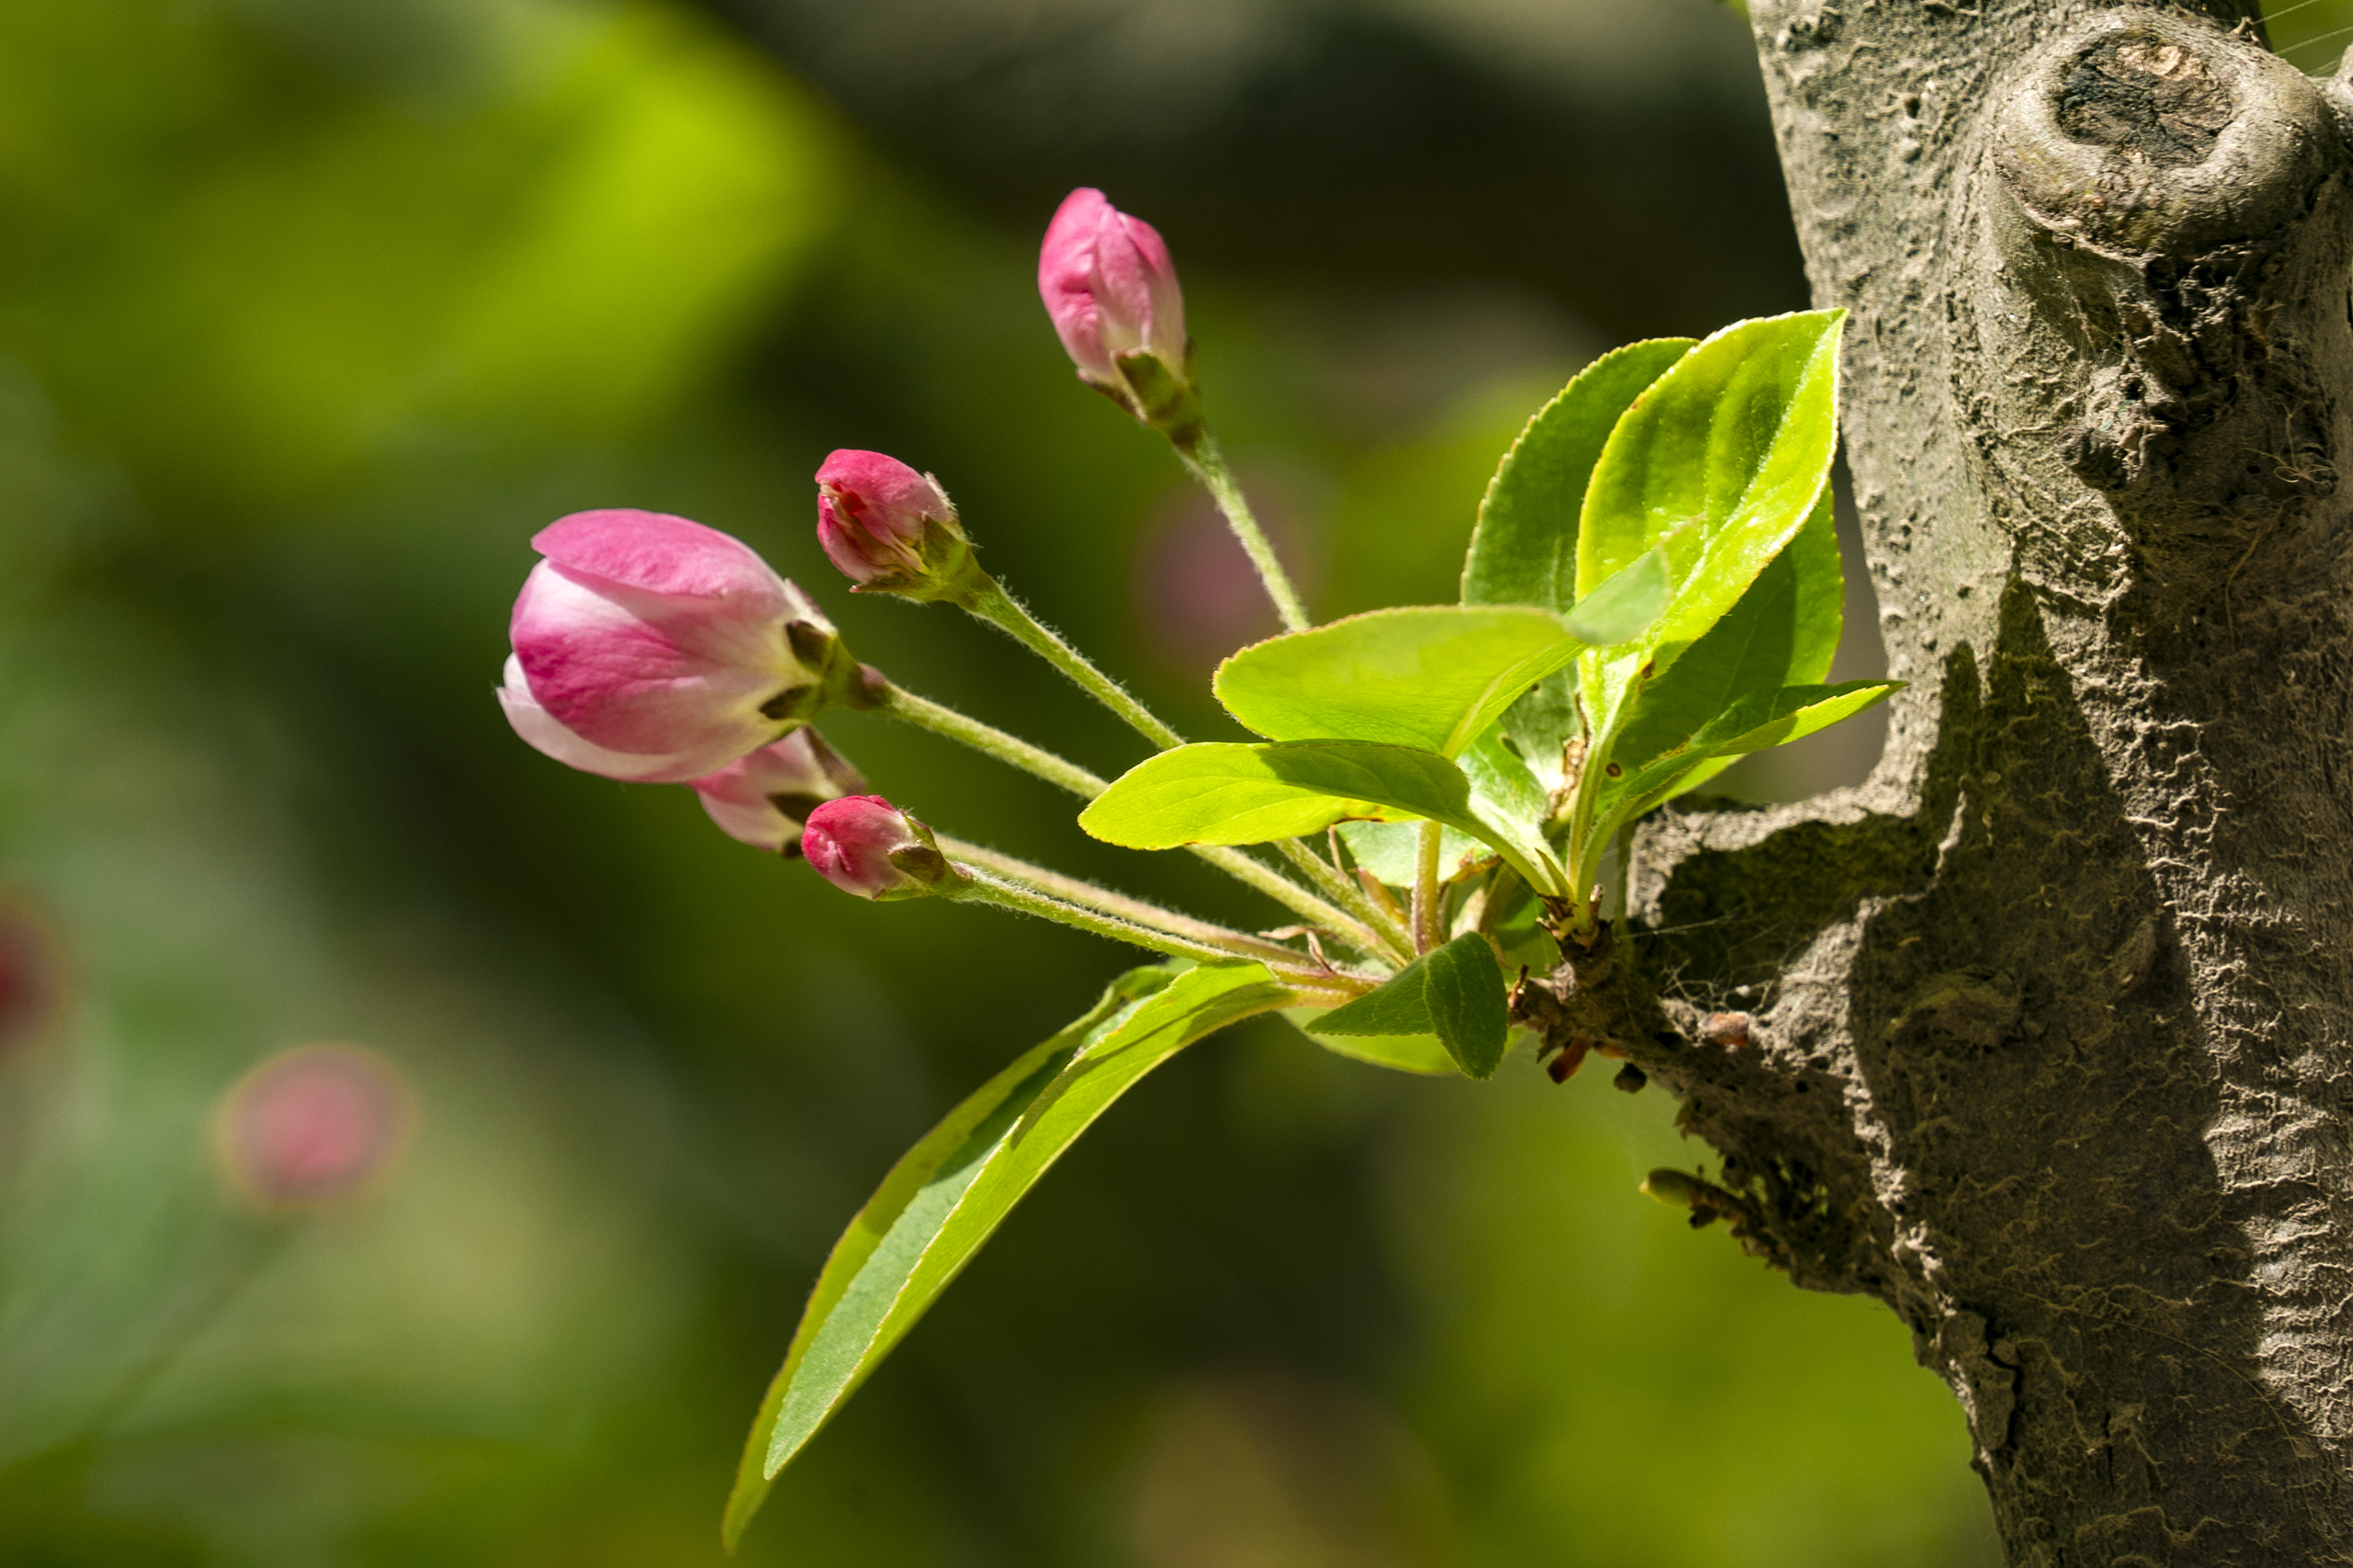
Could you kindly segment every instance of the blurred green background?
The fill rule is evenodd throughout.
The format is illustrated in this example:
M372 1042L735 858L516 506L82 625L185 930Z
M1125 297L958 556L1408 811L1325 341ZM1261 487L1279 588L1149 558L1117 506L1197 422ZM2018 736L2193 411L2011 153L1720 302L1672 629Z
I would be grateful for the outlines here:
M684 513L742 536L822 597L858 653L905 684L1116 772L1132 742L1011 646L943 611L851 598L813 546L810 473L833 446L878 447L938 473L1006 581L1197 734L1222 733L1200 679L1217 654L1272 626L1162 445L1075 383L1034 297L1034 243L1063 191L1090 182L1164 228L1184 268L1212 415L1326 613L1449 598L1477 496L1520 421L1589 356L1617 342L1800 306L1805 298L1744 27L1709 0L0 0L0 1563L654 1567L710 1562L735 1450L828 1244L899 1150L993 1069L1080 1010L1132 956L1063 930L954 907L863 905L713 831L688 792L568 773L513 738L491 697L531 532L566 510L627 505ZM1651 1165L1694 1160L1661 1096L1614 1094L1603 1072L1555 1087L1523 1056L1487 1085L1384 1074L1263 1022L1200 1045L1124 1101L1067 1160L777 1491L742 1560L816 1568L1430 1568L1976 1565L1996 1561L1959 1411L1876 1305L1807 1295L1632 1190ZM316 1041L357 1042L395 1063L416 1096L415 1146L380 1193L279 1223L241 1210L208 1142L217 1100L255 1062ZM827 727L881 789L943 828L1235 919L1267 918L1188 862L1112 852L1075 833L1068 801L915 733L854 715ZM1870 733L1727 782L1786 795L1859 777L1876 743ZM2316 70L2353 4L2321 0L2279 29ZM1847 670L1878 653L1858 571Z

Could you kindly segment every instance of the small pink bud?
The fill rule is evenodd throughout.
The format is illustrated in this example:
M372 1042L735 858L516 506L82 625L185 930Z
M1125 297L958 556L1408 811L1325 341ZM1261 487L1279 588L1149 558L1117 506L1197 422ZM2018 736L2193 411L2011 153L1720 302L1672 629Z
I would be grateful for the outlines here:
M376 1053L346 1045L313 1045L283 1051L248 1072L222 1096L215 1120L216 1151L233 1187L249 1200L265 1209L282 1210L321 1207L360 1195L381 1180L405 1148L415 1119L413 1099L399 1072Z
M619 509L574 514L543 529L532 542L542 554L517 602L510 627L513 651L499 697L516 731L533 746L568 765L614 778L677 782L703 777L804 722L827 705L855 699L858 670L817 605L737 540L680 517Z
M811 727L804 727L712 774L690 783L713 823L736 840L789 858L800 853L804 824L820 804L866 788L864 778Z
M811 866L842 890L870 900L886 901L925 895L945 881L961 880L938 848L928 828L877 795L856 795L824 802L810 812L801 846Z
M919 599L956 597L973 585L971 550L955 508L935 479L881 453L842 449L832 453L817 473L820 542L829 558L859 589L891 592Z
M1071 192L1051 220L1041 246L1039 277L1040 295L1061 340L1083 379L1109 393L1146 422L1160 426L1178 420L1191 405L1191 346L1186 331L1182 293L1167 247L1152 225L1115 210L1098 189L1082 188Z

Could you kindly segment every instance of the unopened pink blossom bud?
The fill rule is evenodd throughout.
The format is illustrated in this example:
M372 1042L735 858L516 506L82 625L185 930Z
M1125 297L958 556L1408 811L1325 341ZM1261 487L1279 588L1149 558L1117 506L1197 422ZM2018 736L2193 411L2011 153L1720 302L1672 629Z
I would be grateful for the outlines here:
M819 540L828 557L855 585L853 591L882 591L915 599L962 598L983 581L954 506L936 480L883 453L842 449L832 453L817 472Z
M801 845L811 866L839 888L866 899L888 901L925 895L963 880L948 862L928 828L892 805L884 797L870 794L846 797L821 804L808 816Z
M1199 421L1182 294L1166 245L1152 225L1115 210L1099 190L1080 187L1067 197L1051 222L1040 253L1040 291L1054 327L1083 379L1105 392L1145 422L1175 432Z
M811 727L805 727L690 784L713 822L731 836L745 844L790 858L800 853L804 825L818 806L867 787L862 776Z
M533 569L515 607L501 701L519 735L540 751L575 767L621 780L685 781L706 776L807 722L827 706L861 701L858 668L815 603L733 538L680 517L617 508L570 515L543 530L531 541L545 558Z
M215 1148L231 1183L244 1197L263 1209L282 1210L320 1207L358 1196L381 1182L405 1148L415 1121L413 1097L396 1068L375 1053L347 1045L313 1045L280 1052L247 1073L222 1097L215 1120Z

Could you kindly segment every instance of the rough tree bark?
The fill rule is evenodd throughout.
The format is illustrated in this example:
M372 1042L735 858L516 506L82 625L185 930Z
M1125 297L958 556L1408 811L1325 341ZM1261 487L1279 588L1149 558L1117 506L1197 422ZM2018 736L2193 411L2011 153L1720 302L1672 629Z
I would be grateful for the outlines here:
M1616 1035L1723 1157L1722 1176L1699 1199L1802 1285L1885 1301L1962 1402L2010 1562L2030 1565L2353 1563L2353 768L2346 755L2353 667L2345 596L2350 495L2338 493L2353 379L2347 284L2353 92L2285 65L2238 5L2103 6L2069 0L1752 0L1756 29L1817 301L1847 308L1847 446L1893 673L1907 680L1882 762L1865 786L1797 808L1675 813L1645 829L1637 862L1633 953L1585 955L1522 1006L1558 1035ZM1748 1031L1699 1015L1729 1004L1755 1012Z

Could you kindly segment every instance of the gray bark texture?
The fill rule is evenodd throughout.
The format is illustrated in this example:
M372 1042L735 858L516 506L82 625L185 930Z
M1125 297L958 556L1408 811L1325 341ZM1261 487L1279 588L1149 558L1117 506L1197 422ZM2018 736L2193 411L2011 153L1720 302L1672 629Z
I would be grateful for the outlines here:
M2353 222L2353 92L2291 69L2237 5L2103 6L2066 0L1752 0L1756 31L1816 301L1847 308L1846 446L1893 674L1904 679L1883 760L1866 785L1794 808L1674 812L1645 827L1635 858L1632 938L1581 955L1518 1004L1558 1042L1608 1040L1681 1098L1686 1126L1722 1153L1722 1170L1683 1195L1806 1287L1878 1297L1961 1398L2010 1562L2024 1565L2353 1563L2353 760L2347 756L2353 666L2343 460L2353 422L2347 224Z

